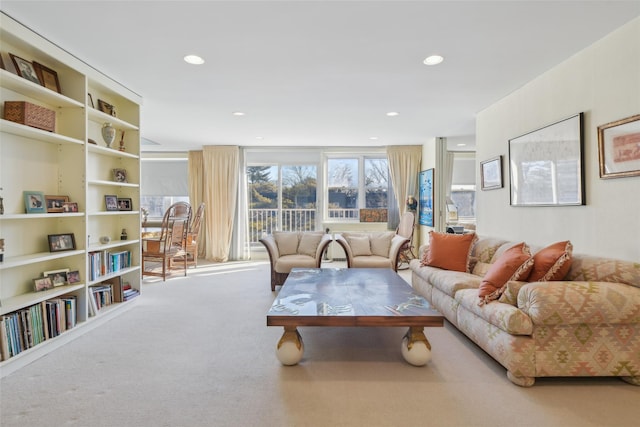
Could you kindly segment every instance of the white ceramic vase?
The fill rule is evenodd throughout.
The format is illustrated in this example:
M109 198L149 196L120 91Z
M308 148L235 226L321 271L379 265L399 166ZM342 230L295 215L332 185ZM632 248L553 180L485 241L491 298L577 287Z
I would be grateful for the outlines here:
M111 125L112 124L108 122L104 123L101 131L102 135L107 147L111 149L111 144L115 141L116 133L116 129Z

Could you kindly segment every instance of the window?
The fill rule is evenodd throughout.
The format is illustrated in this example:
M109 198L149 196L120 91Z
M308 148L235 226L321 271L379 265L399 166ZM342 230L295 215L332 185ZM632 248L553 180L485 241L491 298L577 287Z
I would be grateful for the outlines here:
M360 209L388 209L389 176L387 159L380 157L355 156L327 158L327 218L331 220L347 220L358 221L360 217Z
M188 189L188 159L178 159L151 158L147 159L141 159L141 198L140 207L147 210L149 219L161 219L170 205L176 202L181 201L189 202Z

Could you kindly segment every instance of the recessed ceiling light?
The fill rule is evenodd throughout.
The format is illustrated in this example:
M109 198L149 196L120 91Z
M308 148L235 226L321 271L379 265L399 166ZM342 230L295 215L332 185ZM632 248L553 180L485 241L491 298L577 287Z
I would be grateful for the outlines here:
M184 61L190 64L195 65L200 65L205 63L204 59L199 56L195 55L188 55L184 57Z
M378 137L376 136L372 136L368 138L371 140L378 140Z
M396 116L400 115L399 114L398 112L392 111L391 112L387 112L386 115L391 117Z
M422 62L426 65L436 65L441 63L444 59L442 56L438 55L432 55L428 57Z
M261 136L256 136L255 139L259 140L263 140L265 138Z
M467 145L464 143L458 143L457 146L459 147L463 147Z
M244 112L236 111L232 113L235 116L244 116L245 114Z

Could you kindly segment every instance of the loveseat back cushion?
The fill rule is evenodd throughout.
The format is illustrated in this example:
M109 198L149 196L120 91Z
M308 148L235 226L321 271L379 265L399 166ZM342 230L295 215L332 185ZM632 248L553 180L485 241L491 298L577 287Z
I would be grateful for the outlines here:
M565 278L568 281L598 281L622 283L640 288L640 263L592 256L575 254L573 257L571 268Z
M388 232L373 233L369 236L370 244L370 249L372 254L375 255L388 258L389 256L391 245L392 240L395 234L395 233L390 231Z
M372 255L370 241L368 234L358 233L343 233L343 236L348 243L351 250L353 256L368 256Z
M534 264L528 279L529 282L562 280L570 269L572 261L572 253L573 247L570 241L561 241L548 246L536 252L533 257Z
M299 234L296 232L281 232L275 231L273 235L277 245L280 256L291 255L296 254L298 249L299 238Z
M425 251L422 265L441 268L441 269L463 272L469 272L469 262L472 248L477 239L476 233L462 234L452 234L429 231L429 248Z
M496 254L498 257L484 277L479 289L480 305L498 299L503 292L508 281L516 281L525 279L528 277L533 265L533 259L526 243L523 242L512 246L502 252L498 251Z
M315 258L317 252L318 246L322 239L324 234L320 231L321 232L304 232L300 233L300 237L299 244L297 250L297 254L307 255Z

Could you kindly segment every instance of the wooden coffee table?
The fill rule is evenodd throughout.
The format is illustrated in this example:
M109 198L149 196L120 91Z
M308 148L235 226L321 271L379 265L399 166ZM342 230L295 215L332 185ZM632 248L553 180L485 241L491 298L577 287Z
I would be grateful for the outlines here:
M293 268L267 314L267 326L284 326L284 333L277 345L276 355L283 365L296 365L301 359L305 348L297 326L359 326L410 327L403 339L401 348L403 356L408 363L417 366L425 365L431 358L431 346L423 332L423 327L443 327L444 317L430 306L426 300L414 292L413 288L395 272L389 269L350 268L317 268L311 269Z

